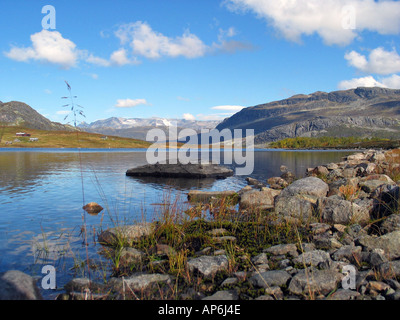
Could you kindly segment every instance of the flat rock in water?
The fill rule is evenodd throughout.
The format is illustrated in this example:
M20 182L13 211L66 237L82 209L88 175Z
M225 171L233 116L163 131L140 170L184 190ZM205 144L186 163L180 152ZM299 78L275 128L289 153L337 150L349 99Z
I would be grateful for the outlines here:
M134 168L127 170L126 175L129 176L143 177L148 176L156 177L177 178L197 178L195 179L208 178L223 179L233 175L233 170L227 168L219 165L213 164L160 164L158 163L153 165L145 165L140 167Z

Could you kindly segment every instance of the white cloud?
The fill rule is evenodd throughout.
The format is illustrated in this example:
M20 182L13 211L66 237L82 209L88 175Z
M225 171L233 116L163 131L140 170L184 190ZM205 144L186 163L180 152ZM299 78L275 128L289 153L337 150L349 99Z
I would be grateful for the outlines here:
M250 11L256 14L258 18L265 19L267 22L287 39L291 41L300 42L303 35L307 35L318 34L327 44L346 45L350 43L357 37L359 33L365 30L373 31L382 34L400 34L400 2L391 0L382 1L366 0L259 0L225 0L225 4L232 12L241 11Z
M395 74L388 77L384 77L377 80L373 76L369 76L358 78L354 78L350 80L346 80L342 81L338 84L338 88L342 90L352 89L359 87L380 87L396 89L400 89L400 76Z
M185 113L184 115L183 113L183 119L188 120L195 120L195 116L189 113Z
M76 48L76 45L70 40L62 37L61 33L55 31L41 30L43 31L33 34L30 38L32 43L32 47L25 48L13 47L10 51L5 53L7 57L16 61L27 62L31 60L36 60L47 63L57 64L66 69L73 67L77 64L79 52Z
M195 35L186 30L183 35L173 38L168 37L160 33L155 31L146 22L136 21L138 22L122 25L115 34L120 40L122 45L128 43L133 48L133 53L147 58L156 59L163 57L161 56L174 57L183 56L187 58L194 58L204 56L208 47Z
M398 89L400 89L400 76L395 74L393 75L385 78L381 80L384 85L389 88Z
M240 50L247 50L253 48L250 44L232 40L225 40L236 35L237 32L232 26L226 30L219 28L218 41L209 45L206 44L198 37L187 29L181 36L169 37L159 32L153 30L149 24L141 21L128 24L122 25L114 34L120 39L121 45L130 45L134 55L141 56L151 59L158 59L164 57L184 57L189 59L202 57L208 54L218 52L227 52L231 53Z
M245 108L244 106L230 105L223 105L221 106L216 106L211 108L211 109L216 110L235 111L239 111L243 109L244 108Z
M145 100L147 99L118 99L116 104L115 107L118 108L128 108L135 107L139 105L148 105L148 102Z
M117 66L121 66L131 64L139 64L140 62L135 59L130 59L128 58L126 50L125 51L124 47L113 52L108 60L100 57L97 57L92 54L85 54L88 56L85 58L86 62L94 64L100 66L104 67Z
M135 58L131 59L128 58L126 50L122 48L115 51L111 54L109 59L105 59L94 55L86 50L80 50L77 48L75 43L68 39L66 39L57 31L41 30L43 31L31 35L31 47L12 47L10 51L3 53L9 58L21 62L27 62L33 60L59 65L66 69L76 66L80 59L95 65L104 67L117 66L121 66L129 64L137 64L139 63Z
M357 69L367 73L372 73L385 75L400 72L400 57L394 48L390 51L387 51L381 47L378 47L370 52L368 60L366 56L362 55L355 51L350 52L345 55L345 59L348 60L349 64Z
M384 85L376 80L371 76L365 76L367 77L358 78L354 78L350 80L345 80L340 82L338 86L339 89L344 90L360 87L384 87Z
M110 59L111 63L116 65L121 66L126 65L131 63L130 59L127 57L127 53L125 49L124 50L123 48L116 51L115 51L111 54Z

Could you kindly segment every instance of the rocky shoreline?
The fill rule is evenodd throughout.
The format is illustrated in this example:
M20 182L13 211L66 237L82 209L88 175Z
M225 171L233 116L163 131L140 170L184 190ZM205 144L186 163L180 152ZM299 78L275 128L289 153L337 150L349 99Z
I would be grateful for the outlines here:
M331 163L307 169L306 178L298 179L284 166L281 176L271 178L264 182L248 178L248 185L238 192L228 191L214 193L198 191L189 193L188 197L193 203L193 210L184 213L194 219L179 224L174 221L137 224L112 228L98 234L98 242L102 244L103 254L111 259L115 274L105 283L92 281L87 278L77 278L70 281L57 299L141 299L219 300L400 300L400 225L399 202L400 154L397 150L387 151L367 150L349 156L338 163ZM0 285L0 298L41 299L33 281L25 279L25 295L11 296L13 279L28 276L12 270L0 276L0 282L7 282L7 287ZM204 220L204 210L212 217Z

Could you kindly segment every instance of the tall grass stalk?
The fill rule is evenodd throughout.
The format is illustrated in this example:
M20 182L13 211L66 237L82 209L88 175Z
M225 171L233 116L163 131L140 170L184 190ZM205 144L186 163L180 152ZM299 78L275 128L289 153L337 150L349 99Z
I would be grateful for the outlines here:
M83 165L82 158L81 149L82 148L78 147L78 153L80 169L81 181L82 203L82 216L83 228L84 242L86 253L87 267L88 277L90 281L90 277L89 256L88 249L87 228L86 217L86 213L83 208L85 205L85 189L84 184ZM69 83L65 80L69 94L68 96L62 97L62 99L67 99L71 102L62 107L69 107L71 112L70 114L66 115L65 121L71 113L73 115L73 124L75 129L78 146L80 145L79 133L80 131L77 127L77 115L85 117L83 111L83 107L75 103L75 99L78 97L72 94L72 89Z

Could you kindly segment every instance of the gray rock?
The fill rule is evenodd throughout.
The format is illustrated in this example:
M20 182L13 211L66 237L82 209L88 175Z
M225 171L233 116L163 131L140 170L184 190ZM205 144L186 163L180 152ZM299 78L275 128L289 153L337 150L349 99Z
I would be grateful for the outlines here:
M343 246L343 244L336 239L336 238L329 234L325 233L326 234L319 234L313 237L313 244L314 242L316 248L319 249L331 250L332 249L337 249Z
M329 190L328 186L325 182L318 178L314 177L308 177L306 178L300 179L294 182L282 191L282 197L289 197L301 195L302 196L310 196L304 198L314 198L325 197Z
M309 293L326 295L336 289L339 282L342 278L344 276L332 270L305 269L300 271L294 276L290 282L288 289L292 294L298 295L311 294Z
M196 258L192 258L187 261L187 265L191 273L196 271L206 277L214 276L218 272L227 269L229 264L228 259L225 255L220 255L216 256L203 256Z
M389 233L395 231L399 231L400 229L400 214L392 214L386 218L382 223L380 226L380 231L383 233Z
M268 264L268 258L266 254L264 253L262 253L258 255L251 258L251 260L255 265Z
M327 299L328 300L354 300L361 296L362 295L358 292L353 290L347 289L338 289L337 291L330 295Z
M376 248L372 250L372 251L368 256L367 262L372 266L375 267L377 267L382 264L386 262L388 262L388 260L385 256L384 254L384 250Z
M294 196L286 197L281 195L276 197L275 204L275 212L279 215L283 216L286 219L294 218L299 220L301 222L308 222L315 213L316 211L314 204L309 201L298 196Z
M395 260L397 261L392 261L384 263L379 266L379 270L382 276L386 278L400 277L400 260Z
M314 250L312 251L305 252L301 254L297 257L298 258L293 259L293 263L302 265L307 266L321 267L325 268L328 267L331 262L330 254L325 251L321 250Z
M366 235L360 236L357 241L361 245L368 250L371 251L376 248L381 249L384 251L386 257L390 260L396 259L400 257L400 231L396 231L383 235L379 237L374 237Z
M130 265L142 262L143 259L145 255L144 253L132 247L128 247L122 249L119 256L119 262L121 266L130 266Z
M239 281L239 279L235 277L231 277L226 279L221 283L221 287L230 286L237 284Z
M368 193L372 193L373 192L377 189L385 185L391 185L395 186L396 184L391 178L386 175L382 174L377 174L373 175L369 175L360 179L359 185L361 189Z
M359 260L359 256L362 250L362 246L346 245L337 250L332 254L332 258L337 261L354 262L355 260Z
M263 250L264 252L269 253L276 256L280 255L284 255L289 254L293 256L293 255L297 255L297 246L294 244L281 244L273 246L272 246Z
M350 201L345 200L341 199L336 196L332 196L327 198L321 198L318 204L319 211L321 209L321 215L324 222L335 224L345 224L354 223L365 224L369 222L370 218L369 211Z
M103 245L109 245L111 246L116 244L116 243L120 244L122 243L128 245L132 245L132 243L138 240L142 237L149 236L153 231L154 227L152 223L139 223L139 224L124 226L116 227L108 229L100 233L98 237L98 242Z
M236 291L231 290L229 291L218 291L212 295L202 299L203 300L238 300L238 295L236 292Z
M247 192L242 195L240 199L239 205L241 209L270 209L274 207L275 197L279 195L282 191L268 188L263 188L263 190L259 191L256 190Z
M76 292L83 292L89 290L92 292L99 291L105 288L105 286L104 285L90 280L91 279L85 278L75 278L71 280L64 286L64 288L67 293Z
M248 280L255 286L262 288L267 288L277 286L279 287L286 286L288 282L291 277L286 271L280 270L270 270L272 271L267 271L259 273L257 273Z
M268 179L267 182L270 187L270 188L275 189L282 189L286 188L289 184L287 181L280 177L272 177Z
M125 287L125 291L129 293L129 289L137 291L147 290L153 288L158 284L162 283L167 284L171 284L173 279L170 275L164 274L160 274L156 273L154 274L140 273L136 273L126 278L113 278L107 283L117 290L121 290Z
M4 273L0 274L0 300L41 300L43 299L38 288L34 279L29 275L17 270L11 270Z

